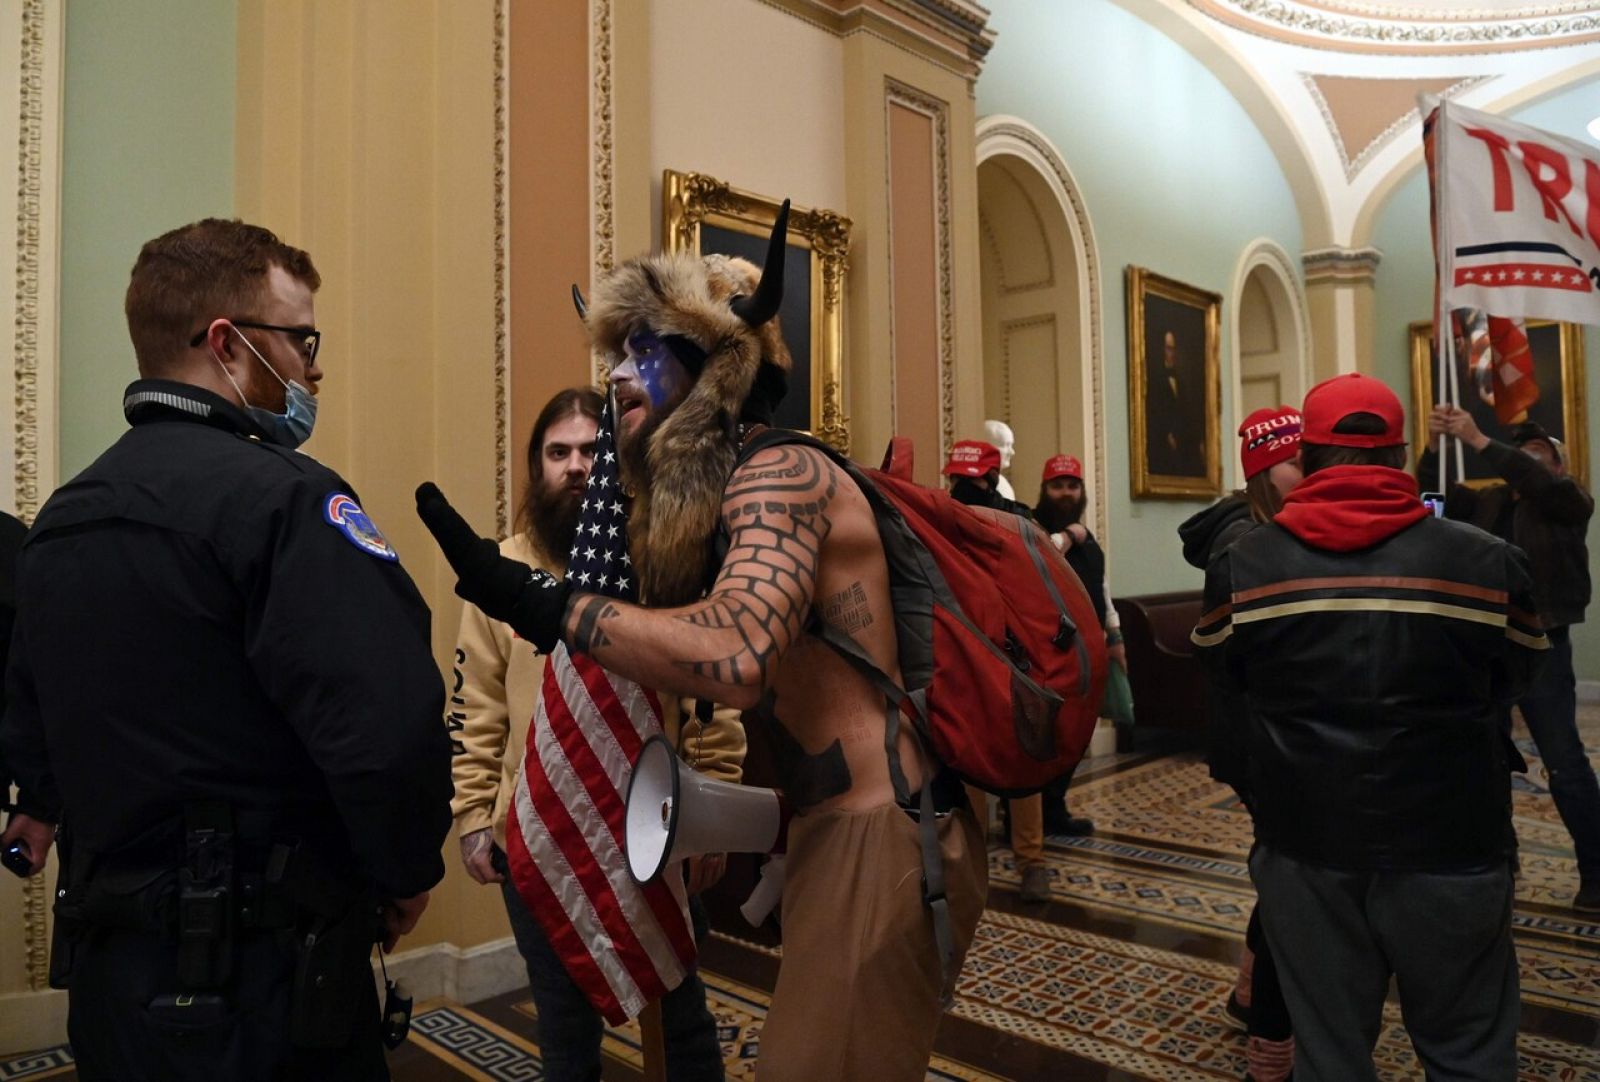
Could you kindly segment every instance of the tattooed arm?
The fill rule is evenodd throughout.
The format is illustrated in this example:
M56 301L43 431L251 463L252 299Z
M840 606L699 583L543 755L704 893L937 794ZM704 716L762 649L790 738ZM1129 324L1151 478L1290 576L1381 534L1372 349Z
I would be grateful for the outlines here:
M674 609L652 610L594 595L577 595L567 610L562 636L573 650L588 652L611 670L661 691L707 698L742 709L754 706L775 676L778 660L802 632L814 598L821 548L830 531L839 473L821 454L803 447L788 446L764 449L734 473L725 492L722 513L730 535L730 547L722 569L708 596L696 604Z

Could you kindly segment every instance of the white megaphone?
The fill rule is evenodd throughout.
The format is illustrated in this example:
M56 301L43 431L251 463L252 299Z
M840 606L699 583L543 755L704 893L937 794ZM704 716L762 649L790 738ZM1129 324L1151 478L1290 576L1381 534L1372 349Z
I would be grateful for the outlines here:
M659 733L645 742L634 765L627 796L625 842L630 874L641 885L656 878L671 864L700 854L736 852L768 853L781 844L786 819L778 791L715 780L684 768L671 743Z

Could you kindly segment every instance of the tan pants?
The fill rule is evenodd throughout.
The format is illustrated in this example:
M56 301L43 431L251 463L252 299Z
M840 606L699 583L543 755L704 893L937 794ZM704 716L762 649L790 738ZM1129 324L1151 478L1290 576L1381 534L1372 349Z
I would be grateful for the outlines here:
M1015 855L1017 870L1044 862L1044 837L1041 794L1010 800L1011 845ZM969 785L966 791L980 823L986 826L988 822L988 794Z
M783 959L769 1014L761 1033L757 1077L760 1082L914 1082L924 1079L940 1017L941 973L930 910L923 905L919 825L896 806L864 812L830 811L795 817L789 827L782 914ZM986 898L987 870L984 842L970 813L962 809L941 817L938 826L958 965L971 941Z

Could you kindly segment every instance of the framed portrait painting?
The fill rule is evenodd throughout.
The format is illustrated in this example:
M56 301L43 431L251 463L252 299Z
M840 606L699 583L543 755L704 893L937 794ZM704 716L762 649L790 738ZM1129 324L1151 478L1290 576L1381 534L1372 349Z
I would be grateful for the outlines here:
M1134 498L1203 498L1221 494L1219 336L1221 297L1132 265L1126 271L1132 491Z
M849 453L848 420L844 413L843 303L851 222L831 211L790 206L784 271L785 293L778 316L793 362L788 392L775 415L776 425L810 432L842 453ZM738 189L704 174L666 170L663 177L663 244L667 251L740 256L762 267L770 234L782 201Z
M1525 324L1539 396L1520 420L1534 421L1566 445L1570 473L1587 488L1589 483L1585 397L1584 331L1581 325L1529 319ZM1426 320L1409 324L1412 384L1413 463L1430 444L1427 426L1428 412L1443 396L1436 391L1438 363L1432 335L1432 321ZM1458 349L1456 378L1463 408L1469 411L1482 432L1493 439L1508 440L1513 426L1500 423L1495 413L1492 390L1479 391L1469 372L1464 349ZM1466 484L1482 486L1499 482L1501 478L1477 453L1465 452Z

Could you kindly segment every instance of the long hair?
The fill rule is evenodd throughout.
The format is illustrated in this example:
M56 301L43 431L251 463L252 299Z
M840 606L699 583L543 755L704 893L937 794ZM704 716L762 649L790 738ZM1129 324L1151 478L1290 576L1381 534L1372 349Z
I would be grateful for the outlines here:
M541 456L544 440L549 428L558 422L574 416L582 416L599 424L605 399L591 387L579 387L562 390L549 400L536 419L526 449L527 476L522 496L517 509L515 528L518 533L532 532L535 498L543 479Z
M1283 508L1283 498L1277 487L1270 478L1270 468L1258 472L1249 478L1242 492L1248 504L1252 518L1257 522L1264 524L1272 522L1278 512Z

